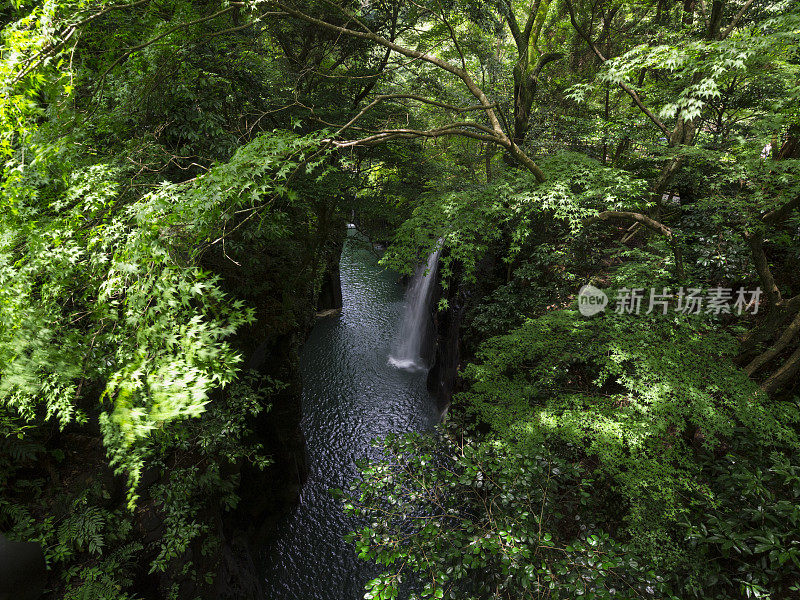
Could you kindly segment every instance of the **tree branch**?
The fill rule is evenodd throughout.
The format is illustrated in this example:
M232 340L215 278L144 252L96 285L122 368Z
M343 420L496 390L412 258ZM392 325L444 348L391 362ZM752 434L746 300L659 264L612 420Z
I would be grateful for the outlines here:
M352 106L355 110L360 103L372 90L376 84L380 75L384 72L391 54L391 49L387 47L375 74L363 89L357 95L354 99ZM389 38L392 42L395 38L399 13L397 7L392 13L392 19Z
M28 66L19 74L14 77L12 81L12 86L34 70L47 58L63 47L76 31L94 20L103 16L113 11L134 8L143 4L150 2L150 0L139 0L135 2L127 4L121 4L110 6L70 26L62 31L59 35L62 39L43 48L27 61Z
M635 221L662 235L671 238L673 234L672 230L668 227L646 215L640 213L625 211L603 211L597 215L588 219L586 222L587 225L600 221L605 221L616 218L623 218Z
M738 23L750 7L753 4L754 0L748 0L742 7L739 11L734 17L728 27L723 31L719 37L720 40L723 40L727 38Z
M464 54L458 41L457 37L453 28L446 16L444 10L441 6L437 0L437 5L438 4L441 11L441 19L445 24L449 32L451 38L454 44L456 50L460 58L463 71L466 72L467 70L466 62Z
M750 247L755 268L765 292L771 309L776 307L780 303L782 299L781 293L775 281L768 263L763 247L763 236L759 233L754 234L744 233L745 239Z
M470 131L466 129L456 129L455 125L431 130L399 129L386 130L367 137L348 141L342 141L331 139L323 140L323 142L336 148L342 148L364 146L370 146L397 139L433 138L437 137L456 136L465 137L485 142L492 142L496 143L496 138L490 135L482 134Z
M542 55L539 59L536 67L534 70L533 77L537 79L543 69L548 63L561 58L564 56L562 52L552 52Z
M506 19L513 38L518 48L523 44L523 37L512 6L511 0L505 0L506 15Z
M402 46L370 31L360 31L336 25L312 16L293 8L278 0L269 0L267 4L278 8L286 14L318 26L338 33L372 41L399 54L426 62L454 75L460 79L471 93L479 102L490 124L494 137L492 141L508 149L517 160L532 172L539 182L544 180L544 174L535 162L522 151L508 136L503 129L494 109L496 104L489 101L485 94L470 76L467 71L444 60L421 51ZM361 23L343 9L339 9L347 16L356 22ZM405 130L401 132L404 137L409 132L415 130Z
M761 388L768 394L773 394L788 384L800 369L800 346L794 352L778 370L761 384Z
M533 29L541 4L541 0L533 0L529 12L524 31L522 35L524 42L526 53L530 42L530 40Z
M370 110L380 103L386 101L396 99L410 99L429 104L459 113L486 109L483 105L464 107L455 106L414 94L384 94L376 97L360 111L349 121L338 129L333 137L338 136L351 127ZM465 122L461 123L447 125L450 126L455 125L470 126L485 132L490 135L494 135L494 131L487 127L476 123Z
M636 91L623 82L619 81L617 85L629 95L640 110L669 138L670 132L664 123L649 109L642 102ZM570 20L574 28L581 38L588 44L590 48L602 63L608 62L596 45L577 22L571 0L566 0L566 4L570 15Z
M603 211L597 215L586 220L584 224L588 225L600 221L606 221L610 219L620 218L632 220L667 238L673 251L676 263L676 275L679 279L683 279L683 269L682 252L679 242L671 229L662 223L644 214L635 212L625 211Z
M800 207L800 196L799 196L780 207L765 214L761 219L764 224L774 225L786 219L792 211Z
M229 6L209 15L173 26L160 34L138 45L131 47L116 59L102 74L100 78L101 83L105 79L106 75L118 64L133 53L146 47L151 45L161 39L182 28L208 21L227 13L243 5L243 2L232 2Z
M777 341L775 345L752 360L744 369L747 374L751 376L767 363L772 360L782 352L800 332L800 311L796 316Z

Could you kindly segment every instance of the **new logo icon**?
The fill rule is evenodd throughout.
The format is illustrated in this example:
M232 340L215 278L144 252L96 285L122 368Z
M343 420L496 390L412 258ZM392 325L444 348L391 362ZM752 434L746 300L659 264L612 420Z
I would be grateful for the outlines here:
M578 297L578 308L580 313L585 316L592 316L604 310L608 302L608 297L603 291L591 285L585 285L579 290Z

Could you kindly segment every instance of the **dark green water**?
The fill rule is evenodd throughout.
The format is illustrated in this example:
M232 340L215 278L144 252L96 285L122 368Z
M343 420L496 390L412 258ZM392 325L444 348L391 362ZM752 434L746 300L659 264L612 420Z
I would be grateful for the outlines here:
M395 275L381 269L374 254L352 235L346 241L341 262L343 309L341 315L318 320L304 348L301 360L303 379L303 427L307 440L311 474L302 492L300 506L280 525L276 541L267 551L266 600L357 600L363 597L365 583L378 573L373 567L356 559L353 547L342 541L342 536L359 525L343 514L340 504L327 493L330 488L345 488L357 475L355 460L375 454L369 440L394 432L429 429L439 420L436 403L425 388L425 372L407 372L388 365L388 357L398 331L403 304L403 290Z

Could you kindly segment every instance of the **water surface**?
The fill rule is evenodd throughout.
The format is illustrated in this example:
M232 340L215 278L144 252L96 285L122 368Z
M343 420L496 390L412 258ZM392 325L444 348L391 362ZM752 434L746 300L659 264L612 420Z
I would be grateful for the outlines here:
M299 506L279 527L276 539L266 553L266 600L357 600L363 598L364 584L378 573L377 569L356 558L354 548L343 541L342 536L360 525L342 512L340 503L329 495L329 488L344 488L357 476L356 459L376 455L369 440L394 432L421 430L432 427L438 420L437 405L425 388L425 372L411 372L390 366L387 359L396 337L403 305L403 290L396 275L379 268L375 254L350 231L341 259L341 275L344 306L341 315L319 319L303 349L301 363L304 390L302 426L307 439L310 475L302 491Z

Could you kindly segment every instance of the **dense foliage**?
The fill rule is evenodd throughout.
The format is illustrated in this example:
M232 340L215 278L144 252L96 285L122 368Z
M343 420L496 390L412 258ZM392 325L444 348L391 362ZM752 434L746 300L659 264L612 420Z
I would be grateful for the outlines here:
M105 1L3 2L0 71L0 532L13 540L40 541L48 565L47 598L256 597L233 567L241 538L278 513L302 479L297 351L318 309L336 308L337 263L347 220L376 242L389 244L383 264L408 275L430 251L442 247L437 320L452 323L458 355L449 368L457 391L440 432L382 441L386 458L363 465L363 478L345 493L345 510L368 521L352 538L361 556L387 567L368 587L366 597L491 598L786 598L800 591L800 406L800 8L792 0L440 0L424 5L393 0ZM744 310L679 312L677 290L745 289L762 291ZM614 303L630 289L670 291L664 314L615 314ZM587 282L611 296L607 311L588 319L576 310L576 293Z

